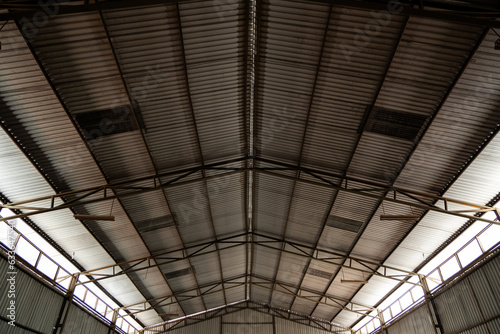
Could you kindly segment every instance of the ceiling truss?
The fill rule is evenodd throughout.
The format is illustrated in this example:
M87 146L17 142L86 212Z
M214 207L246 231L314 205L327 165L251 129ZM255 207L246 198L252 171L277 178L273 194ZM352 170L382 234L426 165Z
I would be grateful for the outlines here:
M207 250L212 246L219 245L221 250L225 250L243 246L249 243L272 250L281 251L290 255L313 260L337 267L346 269L368 275L373 275L405 283L408 278L419 275L413 272L361 258L349 256L338 252L319 248L313 248L309 246L287 240L264 235L257 233L252 233L254 237L259 237L258 240L250 241L240 240L249 233L246 233L222 239L180 249L134 260L81 272L80 275L92 275L95 279L79 283L80 284L85 284L98 281L109 278L162 266L176 262L217 252L217 250ZM58 278L60 282L71 277L71 275ZM420 285L417 283L408 283L415 285ZM281 245L289 246L283 248Z
M349 177L303 167L300 163L293 165L255 157L253 146L254 134L254 101L250 101L258 65L255 61L255 50L246 50L246 58L250 58L245 71L245 84L251 83L250 92L245 92L245 106L248 110L245 141L247 157L214 164L204 164L199 134L196 128L197 144L201 158L200 166L161 174L154 165L155 175L120 183L113 183L0 205L0 210L4 208L23 212L7 217L0 218L2 222L99 202L130 197L149 192L160 191L168 203L164 189L200 182L204 184L206 190L208 180L240 174L245 175L245 204L246 232L218 240L211 211L207 218L212 228L212 241L91 270L77 273L92 276L91 280L79 284L94 282L153 268L210 254L218 254L220 281L202 285L196 283L196 287L120 308L132 314L154 310L162 317L170 316L159 312L158 308L217 293L222 293L227 306L226 291L237 288L245 288L246 296L245 308L250 306L290 320L292 312L275 309L268 305L251 303L252 287L277 291L297 299L352 312L365 316L377 308L359 304L327 294L329 284L323 293L302 288L300 284L293 286L277 280L277 271L272 279L253 274L253 255L257 247L307 259L306 269L302 274L301 283L311 262L316 261L335 267L338 272L343 269L355 271L363 275L374 276L420 286L409 281L416 273L384 265L379 262L359 258L327 249L318 248L319 236L314 246L305 245L286 238L277 238L254 232L252 222L254 215L254 175L261 174L294 181L294 188L299 182L325 187L333 191L346 192L378 200L379 204L385 201L416 208L499 225L500 222L480 217L484 213L493 211L499 221L500 212L497 208L459 200ZM180 0L127 0L89 3L85 0L84 5L58 4L56 14L90 12L98 11L118 68L121 68L101 11L161 4L177 4L177 20L181 21L179 6ZM407 16L419 16L499 28L498 13L485 16L479 13L460 14L451 10L436 10L432 5L420 3L420 7L405 5L402 14ZM224 280L220 251L245 246L246 274ZM10 11L0 14L0 20L13 20L36 13L41 8L22 2L0 3L0 7ZM343 0L323 0L331 6L380 10L386 9L387 4L363 1L355 2ZM250 23L252 17L249 4L246 10L248 31L245 43L247 49L257 48L258 40L250 38L257 28ZM309 316L294 315L314 327L328 330L329 323L321 323ZM194 322L208 319L204 315L215 317L233 310L228 305L224 311L208 312L201 316L190 317ZM187 87L191 112L195 128L196 122L188 83ZM189 81L186 65L187 60L183 45L183 61L185 80ZM28 41L29 48L43 71L43 67ZM309 122L306 121L301 151L301 156ZM188 321L181 320L164 330L169 330ZM142 133L142 139L154 164L146 139ZM200 173L202 177L186 180L195 173ZM207 171L218 171L219 175L207 176ZM284 175L285 171L295 171L295 176ZM329 30L325 29L322 50ZM257 167L262 163L276 167ZM182 28L179 22L180 35L183 43ZM127 87L124 77L120 70L122 82ZM316 73L315 86L318 76L320 61ZM48 82L52 85L48 75L44 72ZM338 275L332 275L331 284ZM228 167L236 164L241 167ZM256 2L252 2L255 11Z
M342 176L301 167L286 165L282 167L223 167L224 164L247 159L237 159L215 165L210 165L138 179L116 184L110 184L78 190L11 203L1 204L0 208L23 210L28 212L7 217L0 218L0 222L70 208L77 205L82 205L120 198L125 198L143 193L196 182L204 181L249 171L271 175L281 178L294 180L355 194L366 197L409 206L415 208L423 209L494 224L500 224L500 222L465 213L482 213L492 211L500 218L500 213L499 209L481 204L473 203L402 188L384 185L353 178L345 178L341 185L327 179L333 177L342 179ZM224 171L221 174L183 181L183 179L198 171L204 170ZM281 174L279 171L294 171L299 170L319 180L313 181ZM368 188L349 187L349 180L364 185ZM144 181L148 181L152 184L148 187L138 187L133 184ZM69 196L77 197L60 204L55 203L59 199L63 199ZM461 205L466 208L460 210L450 209L451 204ZM175 176L170 181L161 183L158 179ZM443 208L434 205L431 201L442 201ZM123 191L119 195L110 193L118 190ZM379 195L380 192L389 194L387 196ZM26 205L32 203L38 204L36 206ZM261 161L269 162L269 160L255 159ZM93 199L87 199L90 195ZM410 198L405 200L400 198Z
M256 280L251 283L245 283L245 275L240 275L242 276L202 285L198 288L203 291L198 295L197 289L190 289L170 295L159 297L130 305L120 307L119 310L126 310L130 312L129 315L134 315L161 307L166 307L176 304L176 299L182 302L217 293L222 293L223 289L231 290L244 287L248 284L258 287L274 291L294 297L304 301L318 303L318 294L308 289L301 289L296 293L294 292L295 288L293 285L264 278L257 275L251 275ZM371 316L367 314L377 309L369 306L324 294L320 299L319 303L334 309L349 311L364 316ZM227 288L222 286L227 284Z
M353 333L353 330L345 328L333 323L326 322L310 317L302 315L289 311L276 308L264 303L248 301L242 301L200 314L201 315L195 315L153 326L144 329L143 331L154 331L160 334L182 327L196 324L207 320L212 319L243 310L244 309L252 309L261 313L265 313L273 316L307 326L312 327L333 333L342 333L349 332Z

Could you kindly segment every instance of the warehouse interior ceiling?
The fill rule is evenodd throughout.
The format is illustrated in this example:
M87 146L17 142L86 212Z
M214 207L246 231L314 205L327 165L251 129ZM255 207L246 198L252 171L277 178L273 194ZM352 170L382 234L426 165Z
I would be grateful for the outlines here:
M500 51L494 48L500 29L498 1L366 1L212 0L208 1L130 0L122 1L0 1L0 170L0 200L48 241L65 259L90 275L105 266L121 272L99 280L99 285L122 306L142 304L148 306L132 315L142 327L149 326L244 301L351 328L473 222L478 219L498 202L500 149ZM114 221L75 219L73 215L115 216ZM380 215L418 216L412 220L396 219L380 220ZM476 161L480 168L467 169Z

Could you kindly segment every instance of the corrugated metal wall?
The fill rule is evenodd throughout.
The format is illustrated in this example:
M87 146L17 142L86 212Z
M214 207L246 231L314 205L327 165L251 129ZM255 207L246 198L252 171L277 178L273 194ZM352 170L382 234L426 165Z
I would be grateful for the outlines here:
M54 291L35 280L25 273L18 269L14 269L15 274L9 274L9 264L4 258L0 258L0 309L2 310L0 314L3 318L7 316L7 308L11 301L15 301L15 323L23 325L43 333L51 333L53 325L54 326L62 304L63 297ZM0 333L5 334L14 334L28 332L9 325L5 321L0 321ZM15 276L15 284L12 289L7 281L11 276ZM11 299L8 295L10 290L15 291Z
M401 333L410 334L436 334L436 332L427 305L423 305L413 311L408 315L404 317L390 326L387 331L388 334L403 334Z
M434 298L438 314L445 333L450 334L485 334L500 333L500 258L497 253L496 257ZM387 330L388 334L398 333L413 334L434 334L430 314L426 304L388 326Z
M73 304L69 307L68 313L62 333L63 334L86 334L90 333L97 334L108 334L108 326L107 326L88 313L84 311L75 305Z
M9 334L32 333L32 332L17 326L22 325L39 332L44 333L52 333L52 329L56 324L57 320L64 298L62 295L46 286L19 269L14 269L15 274L9 274L9 263L2 257L0 261L0 300L0 316L2 316L2 320L7 316L7 308L11 300L15 300L15 321L16 327L9 325L6 321L0 321L0 333L5 334ZM106 334L109 327L97 319L77 306L72 304L69 310L64 329L62 334L86 334L90 333L101 334ZM11 285L6 280L12 276L15 276L15 298L9 298L8 294Z
M500 315L500 257L496 256L495 258L448 290L441 294L435 299L437 308L440 316L444 331L447 333L475 333L500 333L494 330L495 325L492 320ZM484 323L484 326L479 326ZM496 325L498 328L498 321Z

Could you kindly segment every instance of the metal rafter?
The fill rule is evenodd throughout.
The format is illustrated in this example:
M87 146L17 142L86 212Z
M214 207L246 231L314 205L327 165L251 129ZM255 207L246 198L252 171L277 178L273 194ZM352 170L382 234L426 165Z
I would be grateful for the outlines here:
M400 41L405 29L409 19L407 16L401 30L398 41L395 46L391 56L388 62L387 62L384 76L376 90L374 102L371 104L374 105L379 95L393 59L397 51ZM320 231L314 245L314 249L318 246L326 226L327 221L330 213L335 204L337 198L340 192L337 192L333 197L326 216L322 223L321 233ZM347 172L356 152L359 145L362 137L363 132L363 131L359 134L353 149L343 176L341 180L341 185L344 182ZM298 285L300 287L304 280L308 269L312 261L307 261L306 268L302 275ZM328 290L336 275L333 275L331 280L326 286L324 292L328 291ZM312 310L310 314L312 316L318 305L317 303L316 305ZM327 33L329 33L325 31L325 39ZM365 123L362 130L366 127ZM362 235L361 231L358 235ZM293 299L292 304L293 306Z
M395 184L399 176L403 170L427 132L433 123L447 99L460 79L470 61L472 60L473 56L486 36L489 29L485 29L472 50L467 56L462 67L455 77L453 81L450 85L447 91L434 111L431 118L420 137L414 145L404 162L399 169L391 182L391 187ZM416 222L399 241L383 260L384 263L403 241L413 230L417 224ZM382 204L381 200L377 205L370 220L372 219L374 215ZM454 182L450 182L443 190L440 195L446 191ZM423 215L427 214L431 208L435 208L436 199L430 205L432 206ZM500 217L500 209L495 209L494 211L499 219ZM466 166L462 166L462 169L456 174L459 175L464 171ZM363 288L360 286L353 295L354 296ZM465 210L466 211L459 210L454 213L470 212L471 211ZM447 211L447 200L444 201L445 208ZM351 253L358 239L350 250L349 254ZM476 158L479 153L479 151L475 153ZM482 212L482 209L475 212L478 213ZM354 322L357 323L362 319L359 319ZM330 319L335 319L336 315ZM472 161L466 164L468 166ZM336 276L340 275L338 271ZM454 177L453 181L457 179ZM360 238L361 234L357 237ZM330 284L327 288L332 284Z
M126 94L134 121L138 129L141 129L137 114L133 107L134 103L133 99L130 93L129 88L125 80L124 76L115 48L114 48L106 22L101 11L99 11L98 14L107 39L108 44L112 52L115 64L120 76L120 79ZM153 158L143 131L139 131L141 136L142 141L149 157L149 161L153 167L155 174L158 174L158 170ZM128 218L150 254L152 254L148 246L135 226L135 225L127 210L125 205L120 201L122 207ZM170 208L165 192L162 190L162 197L164 200L167 207ZM167 279L160 270L163 279L168 288L173 292ZM183 313L186 314L180 302L179 306ZM162 183L160 178L156 181L161 185ZM182 239L177 229L182 244L185 245ZM189 265L192 269L191 263L189 261Z
M195 132L197 145L199 151L201 166L205 166L202 147L193 104L189 81L189 76L187 66L187 60L185 48L185 42L183 33L181 16L179 2L176 3L177 18L181 43L183 66L182 64L183 70L190 111ZM208 219L210 223L213 240L217 238L214 222L211 206L210 197L209 195L207 178L204 167L201 171L203 180L205 194L208 203L207 208L209 215ZM216 245L220 278L223 283L224 277L222 267L222 262L220 253L217 243ZM192 270L193 275L197 284L199 284L194 270ZM227 304L227 299L224 289L223 292L225 304ZM204 299L202 298L204 309L207 309Z
M354 331L348 328L345 328L338 324L327 322L314 318L310 317L306 315L298 314L288 310L284 310L261 303L253 302L257 305L262 306L255 309L259 311L260 308L267 309L267 313L280 317L280 318L299 323L300 324L319 329L330 332L335 333L349 332L354 333Z
M396 54L409 21L409 16L406 17L400 29L398 38L390 57L385 65L385 68L383 77L380 81L374 95L372 106L375 106L385 81L394 58ZM364 122L362 130L359 134L349 159L342 178L341 184L345 182L347 183L347 174L350 166L354 158L362 138L368 122ZM379 199L379 203L377 204L375 209L366 222L363 229L358 232L358 236L352 244L349 253L350 253L363 233L376 211L383 199ZM323 292L326 293L337 276L340 271L340 267L336 274L332 275L331 280L327 283ZM323 222L323 226L315 244L317 248L326 226L328 215ZM339 193L338 191L330 207L329 212L333 209ZM316 305L309 314L312 316L319 305ZM306 275L304 273L300 282L301 285ZM371 109L370 112L366 117L368 118L371 113ZM307 268L311 264L309 262ZM387 195L386 191L385 195Z
M333 9L333 5L330 5L327 17L319 54L310 98L308 103L307 114L303 131L299 156L297 166L299 168L296 173L296 179L293 186L288 208L283 235L286 239L286 234L294 200L294 197L298 182L297 180L300 179L301 171L300 169L302 160L309 122L317 86L319 74L323 59L324 50L330 24L331 16ZM275 271L273 279L276 280L281 264L283 251L281 250L277 263L277 267ZM297 287L297 292L300 287L305 273L305 271ZM295 300L295 295L290 303L290 309L292 308ZM269 302L270 304L274 294L270 294ZM282 250L285 248L285 244L282 245ZM306 268L309 267L307 263Z
M486 37L489 30L489 28L485 28L469 55L444 96L437 107L422 135L421 136L422 139L429 129L456 85L457 85L460 79L482 43ZM461 167L457 174L453 178L440 192L439 196L445 193L458 178L481 152L493 137L491 135L488 140L483 141L479 150L475 153L474 157ZM418 145L421 141L420 139L413 147L404 164L400 168L395 177L394 184L408 162L417 149ZM383 262L388 259L397 248L402 243L404 238L402 238L383 260ZM400 283L394 288L384 297L381 300L376 306L380 305L391 293L400 287L404 283ZM478 210L471 211L469 210L459 210L458 212L474 212L477 214L482 214L488 211ZM500 210L496 208L495 213L500 221ZM405 237L411 233L416 225L414 225L405 235ZM360 318L351 325L354 326L364 318ZM465 225L469 225L475 220L471 218ZM430 204L435 207L437 200L433 200ZM417 271L424 265L422 265L414 270ZM447 202L445 200L445 207L447 206ZM399 192L404 194L404 190ZM500 129L497 125L497 131ZM427 210L423 216L427 214ZM358 289L356 293L360 290Z
M75 130L85 146L104 179L109 182L104 172L98 163L96 157L78 128L67 107L47 72L35 50L31 42L24 34L21 25L17 19L13 19L17 28L32 56L46 80L51 89L51 90L57 99L65 113L68 117ZM40 174L47 182L52 189L57 193L57 185L52 182L33 161L31 158L20 145L18 145L19 149L23 152L29 161L30 161ZM122 305L115 297L109 294L105 289L101 287L102 291L119 305ZM98 240L93 233L86 224L82 224L97 242ZM116 262L116 260L109 250L103 247L104 251ZM136 287L140 294L144 296L132 279L129 281ZM133 319L137 321L141 326L145 325L138 319ZM68 208L74 213L73 207ZM65 202L64 198L59 198ZM22 218L27 218L24 215Z
M421 142L429 128L430 128L437 115L455 86L458 82L468 63L486 35L486 31L484 31L482 36L479 39L475 46L474 50L469 54L460 71L459 71L450 85L446 93L441 100L439 104L435 109L432 114L430 121L427 123L423 132L413 146L411 150L397 172L394 177L390 182L391 187L394 185L402 171L406 166L406 165L411 158L416 149ZM414 223L413 225L403 237L384 259L384 260L388 258L404 239L413 229L418 223ZM379 200L368 220L368 224L371 221L379 208L384 202ZM363 234L364 230L362 230L358 235L348 254L350 254ZM412 206L428 210L432 208L436 208L435 202L428 204L429 208L424 208L419 205L414 205ZM341 272L337 271L332 280L325 289L328 290L333 281ZM362 284L354 293L353 297L363 288ZM401 38L404 32L404 29L399 39L398 46L401 41ZM399 191L404 195L409 196L405 191ZM445 208L447 211L447 200L444 201ZM337 314L330 319L333 321L337 315ZM500 211L494 210L498 216ZM389 193L388 191L384 193L386 197ZM464 211L455 211L453 212L460 213ZM378 95L374 103L375 104L378 98ZM387 75L389 67L386 72ZM397 47L395 51L397 53ZM392 60L389 65L392 63Z

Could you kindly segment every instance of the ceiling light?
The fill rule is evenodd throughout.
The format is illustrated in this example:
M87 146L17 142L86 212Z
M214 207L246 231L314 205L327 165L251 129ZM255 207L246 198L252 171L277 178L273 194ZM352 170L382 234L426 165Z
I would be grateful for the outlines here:
M380 215L380 220L395 220L414 221L418 221L420 217L421 216L413 214L409 214L407 215Z
M74 217L75 219L84 220L94 220L111 221L115 221L115 216L97 215L89 215L75 214Z

